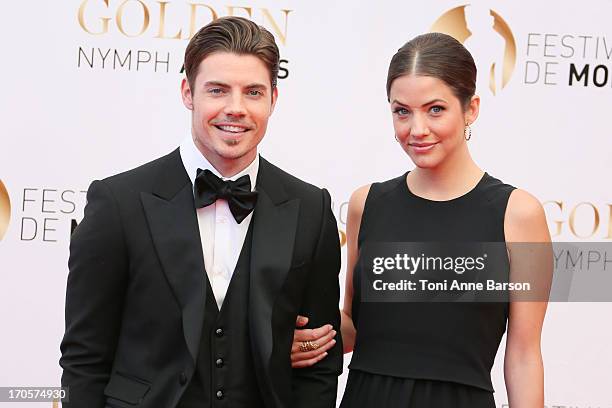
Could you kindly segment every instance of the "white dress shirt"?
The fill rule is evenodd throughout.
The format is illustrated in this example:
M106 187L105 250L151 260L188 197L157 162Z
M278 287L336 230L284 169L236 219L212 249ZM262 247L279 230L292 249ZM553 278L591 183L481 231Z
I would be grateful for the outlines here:
M235 268L246 237L253 213L252 212L238 225L230 210L226 200L218 199L215 203L196 210L197 214L205 267L219 310L221 309L224 300ZM207 169L224 180L234 180L246 174L250 176L252 192L255 188L259 165L259 156L242 171L232 177L223 177L209 162L196 147L191 137L187 137L180 145L180 155L193 187L198 168L203 170Z

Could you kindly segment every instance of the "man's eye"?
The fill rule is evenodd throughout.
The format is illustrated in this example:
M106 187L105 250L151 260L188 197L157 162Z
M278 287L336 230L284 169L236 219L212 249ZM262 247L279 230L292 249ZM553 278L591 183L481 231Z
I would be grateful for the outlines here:
M262 94L262 92L258 90L249 90L248 93L250 96L261 96Z
M217 95L223 93L223 90L220 88L212 88L208 89L208 91L209 93Z

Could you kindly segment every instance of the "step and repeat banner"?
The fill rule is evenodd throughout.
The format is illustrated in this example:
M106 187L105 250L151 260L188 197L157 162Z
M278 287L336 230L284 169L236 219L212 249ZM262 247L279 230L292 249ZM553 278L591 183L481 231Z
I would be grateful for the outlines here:
M3 3L0 123L0 322L2 329L0 356L0 386L59 386L59 345L64 329L64 302L70 232L82 219L87 187L92 181L139 165L174 149L189 134L190 114L182 105L179 93L184 49L194 32L213 19L228 15L244 16L266 27L275 35L281 52L278 104L259 152L266 158L299 177L330 190L341 239L344 244L348 197L359 185L395 177L413 166L395 141L385 90L386 73L391 56L405 42L423 32L440 31L453 35L471 49L479 69L478 91L483 107L468 144L478 164L494 176L530 192L543 202L554 241L612 242L612 133L609 120L612 109L612 4L609 0L520 2L441 0L430 2L405 1L179 0L75 0L58 2L13 0ZM560 303L551 303L542 335L547 407L611 408L612 353L611 302ZM502 342L493 372L498 407L508 406L503 376L504 346ZM53 402L14 405L52 407ZM612 254L600 254L609 264L612 269ZM341 377L341 396L347 372Z

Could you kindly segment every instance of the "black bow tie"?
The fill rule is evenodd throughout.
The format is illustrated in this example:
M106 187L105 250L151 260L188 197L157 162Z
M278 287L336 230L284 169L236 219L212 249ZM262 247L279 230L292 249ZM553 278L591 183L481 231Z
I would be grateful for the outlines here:
M223 199L227 201L231 212L237 223L241 223L253 210L255 206L257 198L257 191L251 191L251 183L249 175L245 175L234 181L229 180L225 181L218 177L209 170L198 169L194 187L195 204L198 209L212 204L218 199Z

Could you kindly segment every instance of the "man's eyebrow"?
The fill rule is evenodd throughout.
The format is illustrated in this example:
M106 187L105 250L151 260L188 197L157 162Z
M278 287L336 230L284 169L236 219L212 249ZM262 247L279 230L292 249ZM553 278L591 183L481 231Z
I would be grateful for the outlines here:
M208 81L204 83L204 86L217 86L229 88L229 85L220 81Z
M213 81L208 81L204 83L204 86L217 86L227 88L228 88L232 87L228 84L220 81L212 80ZM264 90L266 89L266 85L259 83L251 83L245 86L246 89L251 89Z
M267 87L263 84L259 83L252 83L248 85L247 84L246 88L251 89L261 89L265 90L266 88Z

